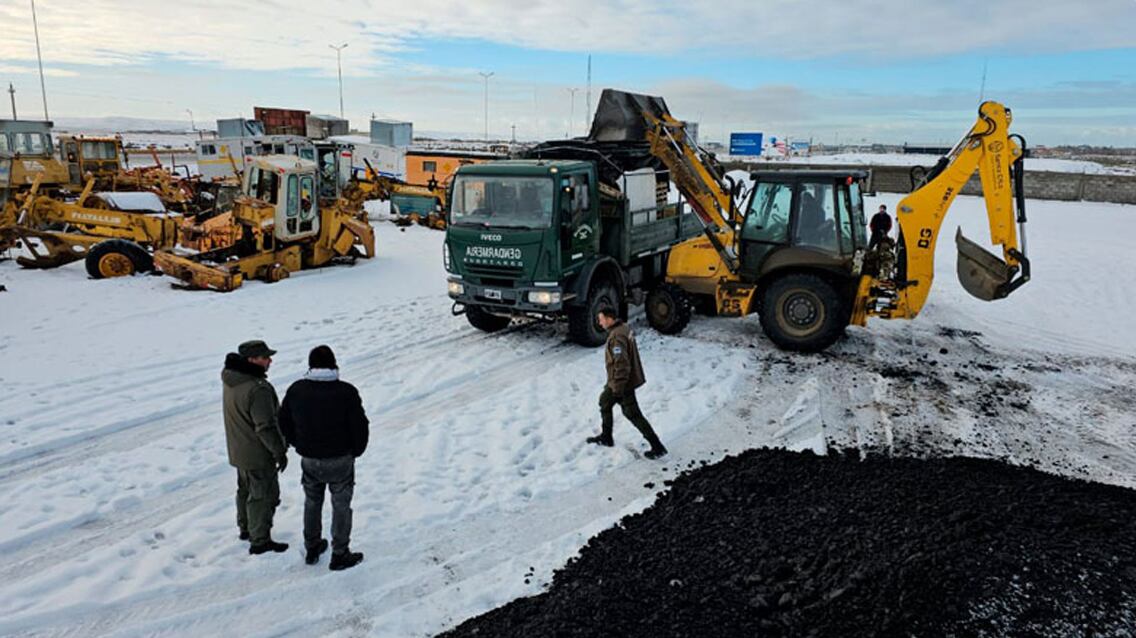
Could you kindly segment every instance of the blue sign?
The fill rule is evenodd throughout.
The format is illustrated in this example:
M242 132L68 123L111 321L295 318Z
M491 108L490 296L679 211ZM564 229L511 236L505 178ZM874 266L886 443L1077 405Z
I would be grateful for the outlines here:
M729 154L740 156L761 156L763 139L763 133L759 132L751 132L749 133L731 133L730 140Z

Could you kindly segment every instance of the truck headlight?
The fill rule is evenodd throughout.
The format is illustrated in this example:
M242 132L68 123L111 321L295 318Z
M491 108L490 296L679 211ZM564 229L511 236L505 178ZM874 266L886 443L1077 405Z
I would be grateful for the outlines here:
M543 305L549 305L559 303L561 300L561 292L539 291L530 291L528 294L528 302Z
M448 291L451 296L459 296L464 294L464 286L461 282L449 281L448 284Z

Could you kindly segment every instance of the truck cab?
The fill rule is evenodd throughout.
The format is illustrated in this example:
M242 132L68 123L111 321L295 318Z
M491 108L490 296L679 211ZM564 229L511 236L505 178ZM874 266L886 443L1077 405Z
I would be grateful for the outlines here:
M625 179L622 186L599 183L596 162L567 159L497 161L460 167L452 182L444 257L455 314L464 313L475 328L491 332L507 327L512 317L568 318L570 337L578 343L595 346L603 342L604 334L594 320L599 307L609 305L625 314L628 302L641 302L645 287L664 273L666 252L673 243L697 233L697 222L679 206L656 200L655 174L647 171L649 201L637 212Z

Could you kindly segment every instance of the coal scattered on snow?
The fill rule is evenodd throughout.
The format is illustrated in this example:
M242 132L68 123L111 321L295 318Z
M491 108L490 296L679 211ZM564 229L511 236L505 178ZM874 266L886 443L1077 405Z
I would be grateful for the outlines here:
M968 459L859 458L850 454L821 457L778 450L753 450L680 475L652 507L593 537L577 556L556 573L547 592L519 600L463 623L444 636L1132 636L1136 629L1136 491L1069 479L989 460Z

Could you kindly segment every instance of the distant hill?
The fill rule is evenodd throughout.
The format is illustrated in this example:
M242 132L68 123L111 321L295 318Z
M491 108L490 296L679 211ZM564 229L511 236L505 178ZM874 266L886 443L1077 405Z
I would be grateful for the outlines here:
M191 131L190 123L186 121L164 120L111 116L109 117L61 117L53 120L56 129L65 131L97 134L131 132L160 132L179 133Z

